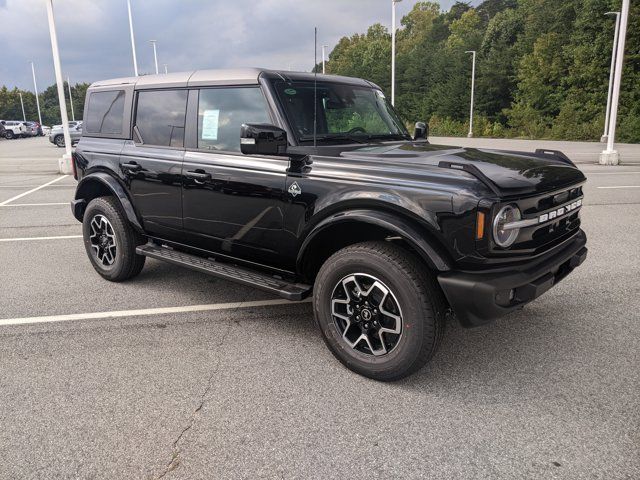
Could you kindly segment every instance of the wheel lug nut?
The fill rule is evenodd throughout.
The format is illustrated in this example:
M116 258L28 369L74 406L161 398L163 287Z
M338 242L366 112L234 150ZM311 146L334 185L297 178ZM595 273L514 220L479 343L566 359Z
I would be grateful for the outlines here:
M369 324L367 323L364 324L365 329L368 329L369 328Z

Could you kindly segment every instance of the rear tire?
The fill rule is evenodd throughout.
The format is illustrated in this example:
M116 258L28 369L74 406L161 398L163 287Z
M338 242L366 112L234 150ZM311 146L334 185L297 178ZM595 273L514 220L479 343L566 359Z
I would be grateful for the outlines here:
M54 137L54 142L57 147L61 148L65 147L64 135L56 135L58 136Z
M83 219L83 236L85 249L94 268L102 277L110 281L119 282L129 279L139 274L145 264L145 256L136 254L136 247L145 242L144 237L135 231L127 219L118 201L113 197L98 197L90 202L85 211Z
M327 345L335 357L348 368L364 376L382 381L394 381L405 377L420 369L432 358L442 339L446 306L446 301L434 277L418 259L400 247L386 242L366 242L347 247L332 255L322 266L315 282L314 301L315 320Z

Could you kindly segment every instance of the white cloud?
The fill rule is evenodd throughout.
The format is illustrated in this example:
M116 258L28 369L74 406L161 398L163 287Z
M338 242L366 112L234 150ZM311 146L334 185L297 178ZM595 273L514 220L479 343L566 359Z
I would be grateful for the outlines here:
M157 39L159 64L167 63L171 71L244 66L255 66L309 71L313 65L313 27L318 26L318 59L322 43L333 47L342 36L362 32L374 22L390 25L390 0L181 0L132 0L139 71L151 73L154 69L152 49L147 40ZM55 16L64 74L71 77L72 82L87 81L131 75L133 71L128 26L126 0L54 0ZM0 45L4 46L0 64L0 84L32 89L29 61L36 63L39 89L55 83L45 6L42 0L0 0ZM415 0L406 0L398 4L399 19L415 5ZM442 7L449 7L454 0L441 1Z

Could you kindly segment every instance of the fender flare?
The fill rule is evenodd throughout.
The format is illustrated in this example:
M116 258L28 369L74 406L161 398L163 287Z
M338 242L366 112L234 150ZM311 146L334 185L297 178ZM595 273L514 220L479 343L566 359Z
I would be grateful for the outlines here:
M302 244L297 255L296 264L298 271L301 269L309 246L319 234L328 228L344 222L361 222L378 226L395 233L406 241L415 249L431 268L438 272L451 270L451 264L444 251L427 238L424 233L409 220L387 212L370 210L356 209L333 214L322 220L309 232Z
M143 232L142 226L138 218L131 202L125 190L118 180L108 173L102 172L95 172L84 177L78 184L76 189L75 198L72 202L72 210L75 218L82 222L83 215L88 202L86 197L90 190L92 184L99 183L102 187L106 187L119 202L128 220L137 231Z

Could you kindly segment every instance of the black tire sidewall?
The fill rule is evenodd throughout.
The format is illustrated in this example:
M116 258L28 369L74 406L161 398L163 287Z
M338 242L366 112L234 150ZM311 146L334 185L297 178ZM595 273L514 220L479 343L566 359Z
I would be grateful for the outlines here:
M127 232L123 231L122 225L127 225L123 221L122 214L111 204L102 197L90 201L83 218L83 239L86 251L94 267L99 274L108 279L120 278L127 267L125 253L128 243ZM97 258L91 246L90 237L91 233L90 222L97 215L102 215L106 217L112 225L116 239L116 249L115 262L110 266L103 265Z
M65 146L64 141L63 139L61 143L59 140L60 138L64 139L64 137L59 135L54 138L54 143L55 143L57 147L62 148Z
M316 321L328 346L334 355L347 367L361 374L372 378L383 379L387 377L403 377L403 371L409 371L413 365L421 356L425 348L431 349L435 340L435 314L433 308L418 287L400 266L384 256L378 256L371 252L358 251L344 255L338 254L328 260L318 276L314 296L314 310ZM371 275L379 279L393 292L400 306L403 321L401 338L392 351L384 355L376 356L358 352L345 343L335 325L331 311L331 298L334 287L343 278L354 273L363 273Z

